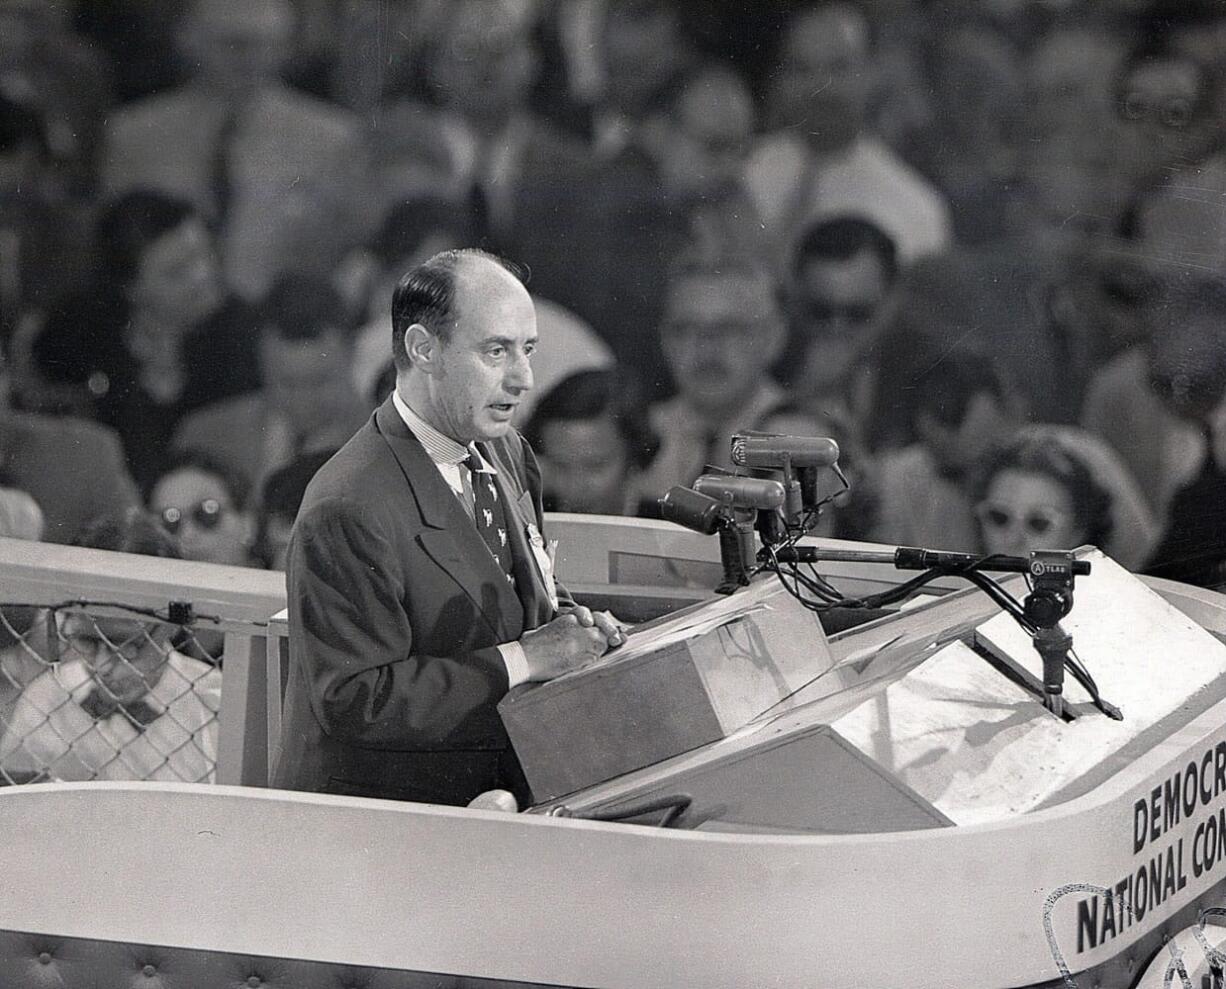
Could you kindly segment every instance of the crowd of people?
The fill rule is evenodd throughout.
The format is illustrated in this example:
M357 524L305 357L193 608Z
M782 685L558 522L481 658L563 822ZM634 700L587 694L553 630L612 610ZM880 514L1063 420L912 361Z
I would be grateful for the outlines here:
M1212 0L893 0L887 3L707 0L191 0L100 5L57 0L0 0L0 532L70 543L98 519L141 505L190 559L278 568L307 482L393 389L391 294L401 274L442 248L479 245L525 268L542 339L516 420L541 459L547 509L651 516L666 489L730 464L730 436L746 429L834 436L853 487L821 520L825 534L956 550L1013 552L1096 543L1126 566L1215 587L1226 578L1226 310L1226 8Z

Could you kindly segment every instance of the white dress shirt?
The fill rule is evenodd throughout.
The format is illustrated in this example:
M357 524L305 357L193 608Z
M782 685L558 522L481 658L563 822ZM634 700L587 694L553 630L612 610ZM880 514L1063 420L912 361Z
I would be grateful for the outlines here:
M471 515L472 507L468 503L464 484L462 463L472 454L480 461L482 472L496 474L496 470L474 446L466 447L440 432L415 413L403 400L398 392L393 392L393 404L408 428L421 443L442 477ZM528 681L530 674L527 659L522 646L517 640L497 645L507 670L509 688Z

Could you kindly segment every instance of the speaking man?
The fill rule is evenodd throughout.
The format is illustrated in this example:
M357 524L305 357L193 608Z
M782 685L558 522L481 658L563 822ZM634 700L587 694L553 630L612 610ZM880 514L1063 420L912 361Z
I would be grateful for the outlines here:
M528 791L495 707L509 688L522 682L547 680L590 663L623 640L614 618L577 605L554 584L549 549L543 537L540 476L532 451L510 425L518 404L533 383L530 359L537 343L536 312L524 286L502 261L479 250L439 253L403 276L393 297L393 353L397 373L395 393L311 481L297 517L288 555L290 666L275 786L459 805L490 788L510 789L523 803Z

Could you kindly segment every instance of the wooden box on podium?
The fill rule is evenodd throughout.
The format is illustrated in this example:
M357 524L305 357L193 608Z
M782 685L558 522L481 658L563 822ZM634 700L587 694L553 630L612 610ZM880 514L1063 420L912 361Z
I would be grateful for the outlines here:
M832 660L819 621L772 578L762 578L733 595L709 601L634 630L627 644L594 666L547 683L516 688L500 703L500 713L537 802L548 800L658 762L729 735L779 704L784 699L831 668Z

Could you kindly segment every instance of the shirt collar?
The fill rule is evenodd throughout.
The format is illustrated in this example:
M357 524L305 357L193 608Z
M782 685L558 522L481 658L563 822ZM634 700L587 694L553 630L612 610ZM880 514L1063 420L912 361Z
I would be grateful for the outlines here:
M457 465L466 460L470 453L474 453L482 465L481 470L491 473L497 473L487 459L471 443L468 448L442 433L419 416L401 397L395 389L392 394L393 404L406 425L423 446L433 462L437 465Z

